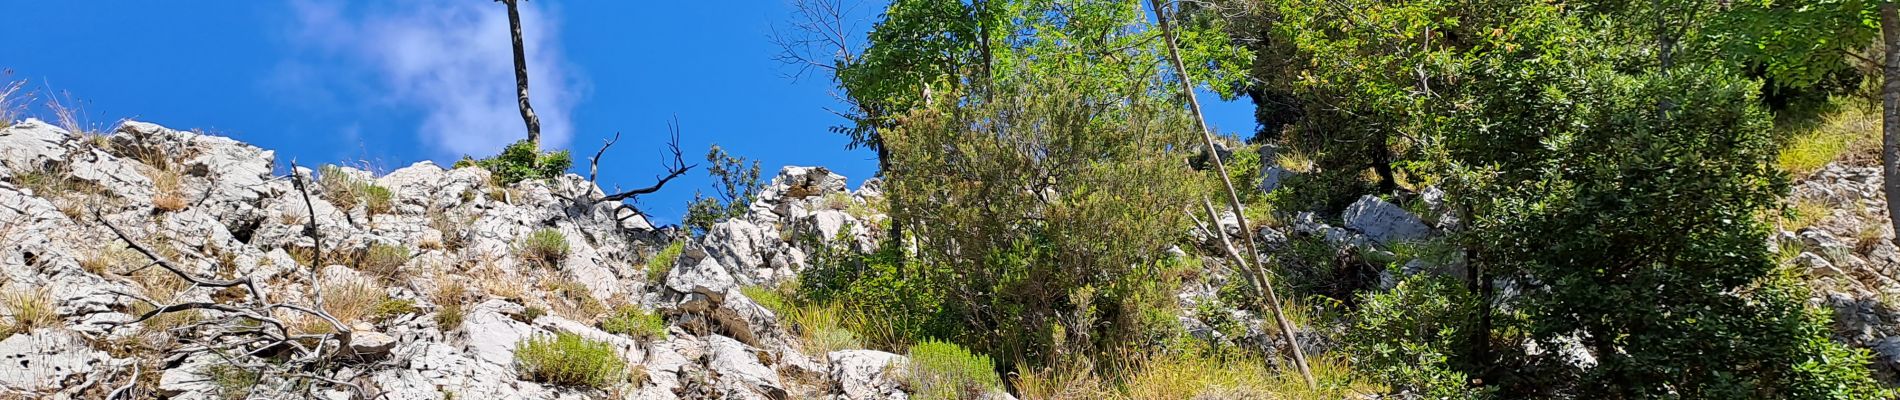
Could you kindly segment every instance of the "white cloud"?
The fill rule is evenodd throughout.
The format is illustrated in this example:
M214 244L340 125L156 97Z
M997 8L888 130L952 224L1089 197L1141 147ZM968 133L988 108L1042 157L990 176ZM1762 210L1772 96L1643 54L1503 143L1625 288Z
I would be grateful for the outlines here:
M348 90L344 96L323 96L377 107L414 108L424 113L416 132L422 141L446 156L492 154L501 147L526 136L517 108L509 27L504 6L496 2L473 0L431 0L363 3L304 1L292 3L295 18L289 36L294 47L332 58L351 71L312 71L336 66L287 65L275 80L275 86L323 86L284 89L334 95L333 90ZM572 135L572 111L581 91L568 74L558 43L558 22L534 2L523 1L521 7L532 103L541 122L543 147L564 147ZM352 77L363 77L365 82L337 82Z

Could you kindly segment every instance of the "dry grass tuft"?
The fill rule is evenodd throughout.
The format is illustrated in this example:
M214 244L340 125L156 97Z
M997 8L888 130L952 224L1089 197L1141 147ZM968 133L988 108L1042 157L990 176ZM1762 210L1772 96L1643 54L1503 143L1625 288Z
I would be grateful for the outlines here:
M43 288L34 288L0 293L0 311L4 311L10 321L4 332L11 334L21 334L28 333L36 329L52 327L60 323L60 317L56 312L48 292Z
M541 285L549 296L546 300L550 304L557 315L576 321L590 321L595 319L608 311L607 306L592 295L592 291L583 283L567 278L544 280Z
M328 283L320 287L319 291L323 297L323 310L346 325L365 321L374 316L378 307L388 296L386 291L379 285L368 280L347 280ZM324 320L300 314L289 317L295 331L308 334L321 334L334 332L334 327Z
M188 204L182 188L182 173L171 162L164 162L147 170L146 174L154 183L155 193L152 200L153 206L162 211L173 212L185 209Z

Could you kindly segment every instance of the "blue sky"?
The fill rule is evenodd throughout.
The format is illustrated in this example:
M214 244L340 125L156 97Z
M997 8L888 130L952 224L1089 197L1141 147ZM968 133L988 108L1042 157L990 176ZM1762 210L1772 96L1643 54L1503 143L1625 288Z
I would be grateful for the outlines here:
M302 1L176 2L9 2L7 23L0 25L0 68L13 71L5 80L25 80L43 99L54 95L82 111L82 121L104 128L125 117L182 129L201 129L278 151L279 162L367 164L384 172L426 159L446 165L463 154L487 155L519 137L523 129L514 105L512 69L504 7L488 0L429 0L390 2L328 2ZM783 28L791 17L790 0L751 0L731 2L523 2L533 100L543 122L544 143L574 149L579 174L601 141L619 131L623 136L602 161L599 182L604 188L647 186L660 172L668 119L678 117L687 162L702 162L706 148L715 143L734 154L762 161L768 177L782 165L823 165L851 178L853 186L876 172L872 153L845 149L846 139L826 129L842 122L825 108L834 106L832 85L824 76L786 77L794 70L772 59L779 50L768 38L775 26ZM639 198L638 206L662 223L676 222L696 190L712 192L703 169L697 169L657 193ZM1207 104L1210 121L1224 132L1252 131L1251 105L1234 102ZM866 21L855 27L860 37L881 5L864 1L857 10Z

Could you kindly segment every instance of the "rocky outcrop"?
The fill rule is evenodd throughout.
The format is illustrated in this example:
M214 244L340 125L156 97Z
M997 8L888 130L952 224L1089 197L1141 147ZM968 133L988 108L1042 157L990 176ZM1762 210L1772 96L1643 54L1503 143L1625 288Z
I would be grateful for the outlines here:
M874 209L882 199L875 180L852 192L843 177L820 167L785 167L740 217L720 222L707 236L694 240L667 275L649 280L643 263L672 238L629 207L601 201L602 190L578 175L500 186L481 168L447 168L425 161L380 174L362 168L280 164L273 152L221 137L128 120L107 134L80 134L28 119L0 129L0 290L43 297L58 323L0 339L0 397L97 398L132 381L170 398L445 398L575 399L588 398L905 398L894 378L865 371L865 357L843 357L851 365L835 366L834 357L806 355L774 311L745 296L741 287L779 283L797 276L819 251L868 251L875 247L885 217ZM214 327L179 328L217 312L131 323L154 302L236 302L244 292L179 284L158 274L100 222L101 217L192 275L254 280L262 299L312 305L311 293L323 292L327 308L359 307L342 321L353 332L344 340L325 342L340 358L306 374L322 380L268 375L234 388L229 359L212 348L234 345ZM611 344L635 372L629 382L605 390L556 386L522 379L514 354L523 339L561 332ZM597 325L611 307L648 308L666 317L666 338L639 338L603 331ZM553 263L517 257L528 234L546 228L560 233L569 251ZM378 186L389 191L388 205L374 210L326 180ZM370 264L364 256L377 246L402 248L407 258ZM309 202L296 186L308 182Z

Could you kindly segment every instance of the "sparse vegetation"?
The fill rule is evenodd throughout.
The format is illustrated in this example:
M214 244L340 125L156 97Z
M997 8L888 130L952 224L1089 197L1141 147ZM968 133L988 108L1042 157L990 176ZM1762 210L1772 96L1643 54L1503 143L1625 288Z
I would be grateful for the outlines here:
M617 309L611 316L601 323L601 329L607 332L647 340L663 340L669 337L664 319L659 313L652 312L633 306L624 306Z
M611 344L587 339L575 334L562 332L551 336L545 335L527 339L517 345L515 355L516 363L524 379L550 384L605 389L616 385L627 380L627 365Z
M262 374L257 371L230 364L219 363L206 366L205 373L216 387L220 397L227 400L242 400L250 397L254 387L262 381Z
M379 302L371 313L371 319L378 321L383 321L404 315L416 313L418 310L414 300L389 298Z
M568 255L570 248L565 236L559 230L552 228L542 228L534 231L522 239L520 246L520 255L523 260L545 266L558 268Z
M559 176L571 166L572 160L568 151L564 150L541 153L536 143L523 139L507 146L496 156L479 160L466 157L454 164L454 168L478 166L491 172L499 185L505 186L526 180L544 180Z
M339 280L318 287L324 299L324 310L346 325L361 321L366 321L376 315L376 311L389 296L380 284L366 280ZM335 328L327 322L316 318L308 318L299 313L296 325L299 331L316 334L333 332Z
M154 183L155 192L152 203L155 208L164 211L173 212L185 209L188 205L182 187L182 173L175 168L172 163L167 162L148 169L147 175Z
M439 279L435 290L431 295L429 300L437 306L434 316L434 321L439 329L445 331L452 331L459 328L464 320L465 314L464 310L467 292L466 286L459 280L451 278Z
M379 243L373 243L365 250L357 265L359 270L385 278L392 278L398 275L402 266L408 262L411 256L410 250L406 247L397 244Z
M548 302L553 305L557 314L572 319L586 321L606 312L606 306L594 296L591 289L581 282L570 279L563 278L543 281L541 286L549 296Z
M646 267L648 282L659 282L664 280L666 276L672 269L683 251L686 240L674 240L647 260Z
M393 207L392 192L386 188L379 186L368 180L354 176L348 169L333 165L320 166L316 185L321 188L325 199L337 208L346 212L355 209L358 205L365 207L365 213L371 215L388 213Z

